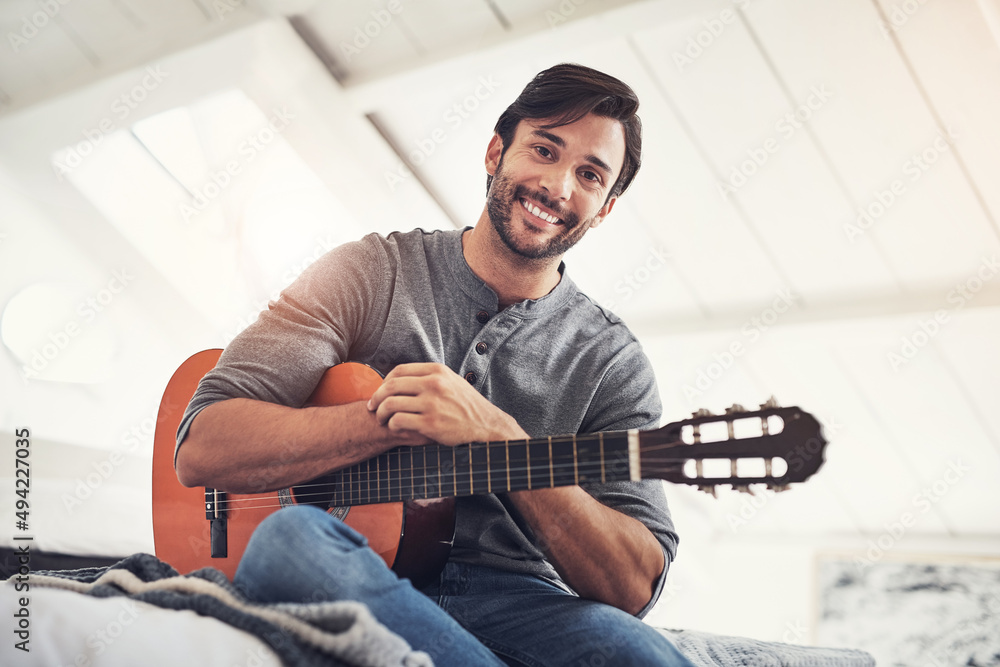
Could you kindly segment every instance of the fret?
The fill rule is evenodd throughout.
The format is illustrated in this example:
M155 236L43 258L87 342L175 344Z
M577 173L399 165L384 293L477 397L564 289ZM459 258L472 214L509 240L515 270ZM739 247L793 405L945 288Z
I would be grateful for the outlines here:
M371 463L371 459L364 461L365 470L364 475L364 483L363 487L364 499L365 502L370 504L372 501L372 484Z
M389 502L390 483L389 479L389 456L386 452L378 456L377 460L378 482L378 502L382 503Z
M494 442L488 444L489 476L489 492L494 492L509 489L509 474L507 456L507 442Z
M410 498L415 498L417 494L415 480L415 476L414 472L415 462L414 456L415 448L408 448L410 454L409 459L408 473L409 475L409 487L410 491L407 497Z
M386 452L387 502L397 502L403 499L400 493L399 482L400 467L399 462L399 452L397 448Z
M486 492L489 485L488 451L486 443L478 442L470 444L470 489L473 494Z
M548 436L548 445L549 467L549 487L555 487L553 464L552 436Z
M400 449L400 495L403 500L413 499L412 470L413 466L412 457L413 448L409 447L405 447Z
M601 476L601 480L602 484L606 482L605 453L604 450L604 436L603 432L599 433L600 453Z
M453 490L453 495L458 496L458 473L457 456L456 447L451 447L452 461L451 474L452 478Z
M577 450L577 439L575 433L572 437L573 451L573 460L574 480L574 484L579 484L579 472Z
M547 441L542 439L536 439L531 442L528 452L528 465L531 484L531 488L551 488L551 470L550 465L551 461L550 452Z
M426 454L425 447L415 447L411 449L412 453L413 491L413 498L427 498L426 470L425 455Z
M630 467L628 453L628 437L626 432L612 432L603 434L601 438L604 451L604 463L603 472L606 481L628 481L630 477Z
M360 468L358 465L350 466L351 492L350 505L355 505L360 504L361 494L361 483Z
M508 490L522 490L530 488L530 480L528 476L527 459L527 441L523 440L520 440L507 443L508 455Z
M562 438L550 439L550 445L552 452L552 485L556 487L576 484L577 476L575 442L575 436L570 438Z
M509 444L506 440L504 443L505 453L505 461L506 479L507 483L506 487L508 491L511 490L510 462Z
M601 434L595 435L583 435L575 439L575 453L577 457L577 464L576 468L578 484L593 484L600 481L603 467L603 453L600 440Z
M426 463L425 478L426 490L425 497L430 498L441 497L441 464L440 445L436 445L428 447L425 453L425 465Z
M454 448L455 452L456 468L455 472L456 486L456 495L470 495L472 492L472 474L470 444L459 445Z
M530 448L530 439L525 441L525 464L524 468L527 476L527 489L531 490L532 486L531 471Z

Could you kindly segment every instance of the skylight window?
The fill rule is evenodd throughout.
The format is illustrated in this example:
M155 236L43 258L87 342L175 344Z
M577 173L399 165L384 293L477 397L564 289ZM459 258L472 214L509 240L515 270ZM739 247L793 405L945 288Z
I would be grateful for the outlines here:
M257 313L309 264L327 250L364 232L289 142L286 133L298 131L295 110L283 107L263 110L241 90L232 89L135 122L130 128L111 133L65 175L143 256L201 312L216 332L223 332L226 338L255 318ZM62 154L53 157L58 164L67 157Z

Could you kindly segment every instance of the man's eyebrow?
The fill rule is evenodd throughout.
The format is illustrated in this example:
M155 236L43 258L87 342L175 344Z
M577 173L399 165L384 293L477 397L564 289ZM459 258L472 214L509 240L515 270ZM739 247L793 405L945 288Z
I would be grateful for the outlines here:
M546 139L561 148L565 148L566 142L559 136L542 129L535 129L531 133ZM607 163L598 157L592 154L585 155L586 160L598 168L610 175L614 172Z

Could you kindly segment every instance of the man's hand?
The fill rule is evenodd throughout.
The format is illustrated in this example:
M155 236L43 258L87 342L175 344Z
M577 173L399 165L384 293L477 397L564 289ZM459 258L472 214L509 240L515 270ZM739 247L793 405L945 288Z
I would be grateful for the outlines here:
M452 446L469 442L520 439L529 437L512 417L493 405L463 378L444 365L435 363L412 363L398 366L390 372L368 402L367 408L375 414L378 422L393 431L413 431L441 444Z

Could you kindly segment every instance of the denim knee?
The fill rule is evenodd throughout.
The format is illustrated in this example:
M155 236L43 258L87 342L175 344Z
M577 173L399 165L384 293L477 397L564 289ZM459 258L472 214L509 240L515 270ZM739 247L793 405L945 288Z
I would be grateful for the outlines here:
M318 541L331 541L331 545L342 545L346 550L367 546L367 539L362 535L339 520L334 518L319 508L308 505L292 505L270 515L256 528L251 539L251 545L256 541L290 549L299 544L315 548ZM282 557L287 558L289 554L285 552Z
M295 505L278 511L263 520L252 535L233 581L251 598L272 601L307 601L316 602L340 599L354 599L370 593L371 587L388 586L399 580L390 571L378 555L368 548L366 537L316 507Z

